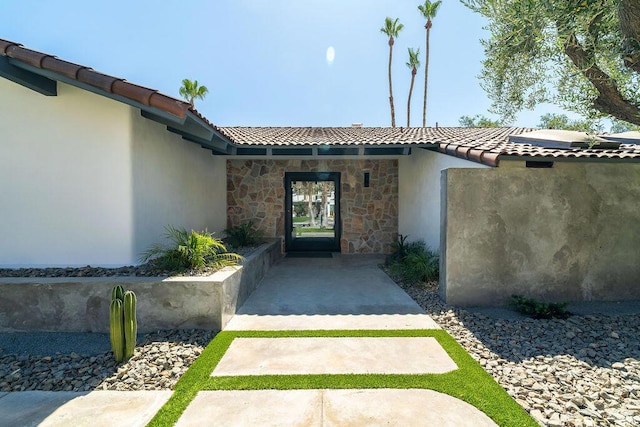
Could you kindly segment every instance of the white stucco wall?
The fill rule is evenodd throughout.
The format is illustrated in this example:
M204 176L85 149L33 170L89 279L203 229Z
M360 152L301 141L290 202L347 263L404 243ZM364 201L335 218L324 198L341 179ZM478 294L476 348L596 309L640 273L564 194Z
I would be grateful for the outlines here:
M441 171L450 168L487 168L487 166L446 155L438 152L414 148L411 155L399 158L399 233L408 236L409 241L423 240L431 249L440 250L440 208L441 204L440 181Z
M165 126L141 117L138 110L132 109L133 148L132 152L133 178L133 244L134 252L139 255L153 243L162 241L166 225L197 230L207 229L221 238L221 232L226 226L226 182L226 160L195 144L167 131Z
M125 264L131 259L131 247L124 237L132 233L132 224L128 215L122 213L131 212L131 202L130 107L64 84L58 83L58 97L46 97L0 77L0 266L50 266L99 264Z
M168 132L164 126L141 117L139 110L122 103L58 82L58 96L47 97L0 78L0 215L0 267L75 266L120 266L137 263L140 254L152 243L161 241L165 225L219 231L226 226L226 160L212 156L211 152Z

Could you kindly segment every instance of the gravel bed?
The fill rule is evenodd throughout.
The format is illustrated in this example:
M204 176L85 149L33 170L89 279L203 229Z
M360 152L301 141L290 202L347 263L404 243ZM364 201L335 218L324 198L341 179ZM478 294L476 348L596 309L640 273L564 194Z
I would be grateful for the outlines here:
M32 349L27 353L14 343L7 345L7 350L14 351L10 354L0 347L0 392L35 390L63 391L118 390L134 391L139 390L164 390L171 389L214 337L217 332L202 330L156 331L143 337L139 341L134 354L128 361L120 364L116 363L111 353L107 334L74 334L76 351L85 351L81 354L69 350L73 343L59 341L65 335L40 333L34 335L29 333L1 334L0 345L16 338L34 339L38 338L47 339L46 343ZM104 342L97 343L96 339L106 339L106 351Z
M116 276L131 277L152 277L173 276L177 275L184 276L202 276L211 274L218 270L208 267L203 269L195 270L173 271L162 269L156 266L153 261L147 263L135 266L125 266L116 268L94 267L89 265L81 267L43 268L18 268L14 269L6 268L0 268L0 277L18 277L22 278L31 277L112 277ZM245 257L254 251L258 246L252 247L230 248L229 251ZM238 264L242 264L241 260Z
M438 297L436 284L409 285L397 283L437 322L464 347L505 390L543 426L640 426L640 315L575 315L565 320L534 320L517 314L501 318L446 305Z

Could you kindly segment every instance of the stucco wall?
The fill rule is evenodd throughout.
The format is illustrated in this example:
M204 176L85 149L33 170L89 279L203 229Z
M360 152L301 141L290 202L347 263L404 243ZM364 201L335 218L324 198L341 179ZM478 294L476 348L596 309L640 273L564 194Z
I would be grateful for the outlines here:
M498 169L448 169L442 174L443 197L441 283L441 294L448 303L458 305L501 305L514 293L549 301L611 300L640 299L640 208L640 164L617 164L556 162L551 169L526 169L522 163L501 163Z
M0 78L0 127L2 134L0 141L0 196L1 204L0 237L0 266L21 266L85 264L125 264L130 262L132 253L129 239L122 239L133 232L130 217L132 199L130 143L131 139L130 108L119 103L64 84L58 84L58 97L47 97Z
M0 124L3 133L0 142L0 198L2 205L0 228L0 267L38 266L119 266L137 263L140 254L152 243L161 241L165 225L221 231L226 225L226 176L225 161L198 146L168 132L164 126L141 117L139 110L122 103L58 82L58 96L47 97L0 78Z
M132 166L133 210L132 214L133 246L134 254L139 254L148 248L150 244L161 241L167 225L198 230L208 229L218 235L226 226L226 166L224 158L213 156L210 150L206 150L196 144L183 140L178 136L167 131L165 126L141 117L139 110L131 108L132 138Z
M284 177L285 172L341 172L341 210L342 228L341 249L342 253L387 253L390 249L390 244L395 240L397 232L398 178L398 160L388 159L254 160L229 159L227 163L228 177L228 225L236 225L252 220L268 237L284 237L285 227L284 204L285 200ZM370 172L370 188L363 187L363 172Z
M424 149L414 148L410 156L404 156L399 159L399 233L408 236L409 241L423 240L431 249L439 251L440 243L440 175L443 169L452 168L487 168L487 166Z

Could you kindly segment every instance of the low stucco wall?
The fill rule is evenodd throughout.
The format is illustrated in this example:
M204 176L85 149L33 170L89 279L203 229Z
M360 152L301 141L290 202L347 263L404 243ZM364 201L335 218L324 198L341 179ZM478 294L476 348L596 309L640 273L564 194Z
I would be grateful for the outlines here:
M135 292L137 297L138 331L144 333L162 329L188 329L193 328L215 330L222 330L237 310L257 287L266 272L281 257L280 240L274 240L263 245L245 259L242 267L227 268L209 276L199 277L149 278L142 277L68 278L0 278L0 331L6 332L19 331L102 332L109 331L109 300L112 287L119 284Z
M552 169L526 169L522 163L502 163L497 169L449 169L442 172L441 296L448 303L462 306L483 305L488 306L505 304L513 293L550 301L627 300L640 300L640 253L637 248L640 241L640 164L564 163L556 162Z

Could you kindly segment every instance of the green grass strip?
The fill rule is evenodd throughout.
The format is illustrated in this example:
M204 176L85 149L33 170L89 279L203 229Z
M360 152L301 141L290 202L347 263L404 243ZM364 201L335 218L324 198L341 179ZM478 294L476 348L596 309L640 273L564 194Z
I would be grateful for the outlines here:
M447 394L467 402L485 413L500 426L535 426L539 425L506 392L456 341L443 330L336 330L315 331L223 331L216 336L176 385L173 395L150 422L148 426L167 426L175 424L197 393L202 390L311 389L334 389L405 388L429 389ZM434 337L454 361L459 369L446 374L349 374L236 376L210 377L211 373L235 338L278 338L283 337Z

